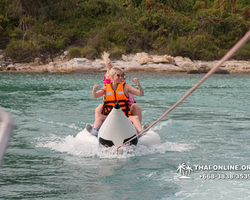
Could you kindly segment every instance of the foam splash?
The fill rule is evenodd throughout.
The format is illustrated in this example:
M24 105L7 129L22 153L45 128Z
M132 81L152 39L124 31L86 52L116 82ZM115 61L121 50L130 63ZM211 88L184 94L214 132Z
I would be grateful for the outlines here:
M88 143L84 143L79 140L71 135L70 135L65 138L57 136L52 134L50 137L43 137L37 138L38 142L36 147L47 148L55 151L69 154L75 156L86 157L113 158L126 158L140 156L153 154L158 153L165 153L171 151L176 151L178 152L187 151L193 148L187 144L181 144L170 142L166 142L159 145L152 145L151 147L147 147L143 145L131 146L120 147L117 152L117 147L108 147L110 148L103 147L97 144Z
M165 153L171 151L181 152L186 151L194 148L188 144L182 144L171 142L165 142L159 145L152 145L151 147L147 147L143 145L129 146L120 147L117 152L117 147L108 147L110 148L103 147L97 144L89 143L84 143L78 139L71 135L64 137L53 134L49 135L51 136L45 137L41 137L37 138L37 143L36 147L47 148L59 152L65 153L76 156L85 157L113 158L126 158L138 156L148 155L158 153ZM64 123L47 121L40 119L39 120L44 123L48 123L57 124L61 126L66 126L81 131L81 129L73 124L69 125ZM152 128L157 131L162 130L164 126L168 126L172 121L171 119L166 121L161 122Z
M172 119L169 119L169 120L161 122L153 127L152 127L154 131L158 130L159 131L160 129L161 131L164 126L167 126L172 123Z

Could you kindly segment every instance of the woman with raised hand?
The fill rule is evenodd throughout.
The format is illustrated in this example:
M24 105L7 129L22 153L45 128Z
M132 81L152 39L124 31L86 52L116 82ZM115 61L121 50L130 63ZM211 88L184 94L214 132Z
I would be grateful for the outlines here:
M98 91L97 91L100 86L101 85L94 85L92 93L93 98L97 98L101 97L105 94L104 102L102 108L102 112L99 112L99 111L95 113L95 122L93 127L89 124L86 125L86 129L91 133L94 135L98 135L97 131L113 108L114 104L115 105L114 101L118 102L120 106L124 113L128 118L134 125L137 131L139 132L142 130L140 117L137 115L132 115L131 111L131 107L133 107L129 105L129 99L128 97L129 93L130 93L137 96L143 96L144 92L139 82L138 78L134 78L134 82L138 87L138 89L137 89L130 85L125 83L124 80L124 74L122 69L118 67L112 67L109 72L110 83L106 84Z

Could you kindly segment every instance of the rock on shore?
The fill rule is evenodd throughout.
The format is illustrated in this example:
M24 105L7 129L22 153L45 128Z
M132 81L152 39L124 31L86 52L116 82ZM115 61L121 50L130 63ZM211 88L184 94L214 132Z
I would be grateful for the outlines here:
M112 60L113 66L117 66L122 68L126 72L156 72L179 73L188 73L192 74L197 73L206 73L219 61L192 61L191 59L182 57L180 56L174 57L167 55L160 56L158 55L149 55L143 52L144 53L138 53L134 55L122 55L122 58L119 60ZM106 67L104 62L100 59L93 60L89 60L85 58L74 58L69 60L66 55L59 56L52 61L46 63L48 64L43 64L37 59L32 63L12 63L5 61L0 51L0 71L8 71L31 72L49 72L53 73L58 72L67 72L87 70L96 71L106 71ZM215 73L225 74L234 73L250 73L250 61L243 61L231 60L225 62Z

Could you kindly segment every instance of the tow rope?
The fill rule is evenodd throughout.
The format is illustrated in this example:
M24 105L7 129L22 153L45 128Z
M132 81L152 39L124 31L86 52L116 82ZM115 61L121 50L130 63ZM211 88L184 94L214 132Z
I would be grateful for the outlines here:
M248 31L243 38L234 45L220 61L206 74L203 78L186 93L182 98L178 101L168 110L158 119L154 122L146 129L142 131L123 144L117 147L117 152L118 154L118 149L129 144L132 140L139 136L147 131L162 119L176 107L193 92L199 86L212 74L213 74L215 70L219 67L226 61L243 46L250 38L250 31Z

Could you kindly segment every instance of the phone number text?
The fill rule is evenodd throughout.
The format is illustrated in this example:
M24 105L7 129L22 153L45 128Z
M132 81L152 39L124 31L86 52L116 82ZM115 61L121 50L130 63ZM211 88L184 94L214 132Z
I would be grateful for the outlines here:
M237 174L229 173L227 174L203 174L199 175L200 180L201 179L205 179L209 180L218 179L224 180L233 179L250 179L250 174Z

